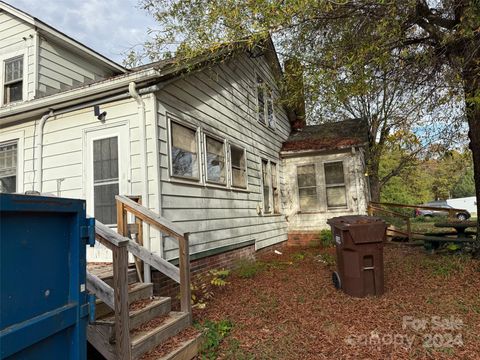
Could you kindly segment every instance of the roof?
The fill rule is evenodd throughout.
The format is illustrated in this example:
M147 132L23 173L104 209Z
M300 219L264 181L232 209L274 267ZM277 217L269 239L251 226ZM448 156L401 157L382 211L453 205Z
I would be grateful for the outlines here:
M0 11L5 11L11 14L25 22L35 27L38 31L47 36L55 38L63 43L68 45L89 55L102 62L106 66L113 70L123 73L127 72L127 69L97 52L58 30L25 12L5 2L0 0Z
M365 145L368 141L368 124L366 120L358 119L349 119L344 121L334 122L330 122L319 125L315 125L307 126L300 130L292 132L287 141L283 143L282 149L282 153L289 152L322 151L335 150L357 146Z

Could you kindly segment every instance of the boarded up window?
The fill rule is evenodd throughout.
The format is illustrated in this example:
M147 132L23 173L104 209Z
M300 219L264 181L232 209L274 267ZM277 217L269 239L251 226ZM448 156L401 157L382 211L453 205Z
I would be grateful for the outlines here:
M339 162L324 163L325 176L327 203L328 208L345 207L347 204L346 199L346 190L344 176L343 162L339 161Z
M270 182L268 170L268 161L266 160L262 160L262 176L263 190L263 194L264 202L263 200L264 209L264 213L269 213L271 212L270 207Z
M226 184L225 167L225 149L224 142L210 137L206 135L206 149L207 171L207 181L223 184Z
M4 62L5 73L4 84L4 104L17 101L21 101L23 97L23 56L9 59Z
M317 210L319 206L319 199L318 199L316 182L315 165L311 165L297 166L297 179L299 195L299 203L301 211L308 211Z
M7 143L0 144L0 193L12 193L16 192L17 168L17 142L9 142Z
M171 125L171 133L172 151L171 155L172 161L172 175L180 177L197 179L199 178L197 140L196 131L176 123L172 122Z
M231 161L232 183L233 187L243 188L247 188L246 169L246 159L245 150L241 148L234 146L230 146Z
M119 180L118 147L118 137L112 137L93 141L93 154L94 200L94 213L97 220L105 224L116 224L116 208L115 195L119 195Z
M278 185L278 180L277 167L276 163L270 162L271 168L270 166L271 174L271 181L273 197L273 210L275 214L279 214L280 212L280 191Z

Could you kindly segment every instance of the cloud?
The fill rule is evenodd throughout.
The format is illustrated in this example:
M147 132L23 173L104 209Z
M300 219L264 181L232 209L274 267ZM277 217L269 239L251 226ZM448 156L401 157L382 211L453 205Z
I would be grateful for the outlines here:
M26 12L111 59L121 63L123 59L123 53L133 46L143 43L148 38L147 29L156 27L152 17L136 7L138 3L134 0L24 0L16 0L9 3Z

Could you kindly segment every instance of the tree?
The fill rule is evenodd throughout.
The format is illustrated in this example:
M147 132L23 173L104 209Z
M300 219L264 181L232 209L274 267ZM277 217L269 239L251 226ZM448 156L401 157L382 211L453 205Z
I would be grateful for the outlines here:
M194 56L201 49L224 42L237 43L256 43L267 31L273 35L283 55L300 59L305 66L307 93L312 101L318 98L318 85L322 82L332 82L359 67L381 68L394 60L407 71L404 82L414 86L425 86L438 91L441 105L454 96L462 99L469 130L468 134L473 157L476 194L480 200L480 4L478 0L410 0L400 1L360 0L356 1L340 0L290 0L284 1L268 0L141 0L141 4L155 16L162 28L146 46L146 54L153 58L174 41L181 41L180 49L183 56ZM375 76L375 72L366 71L358 77L359 91L365 76Z

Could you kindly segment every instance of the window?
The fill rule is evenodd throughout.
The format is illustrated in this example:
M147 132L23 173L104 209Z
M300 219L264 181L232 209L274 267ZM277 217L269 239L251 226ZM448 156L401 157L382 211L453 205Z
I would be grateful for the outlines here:
M273 106L273 100L272 91L260 76L257 76L257 111L258 121L263 124L267 125L271 128L275 128L275 120Z
M0 193L12 193L16 192L17 188L16 184L17 180L17 142L9 142L7 143L0 144Z
M268 161L266 160L262 160L262 174L263 192L264 202L263 200L264 209L264 213L270 213L270 185L268 169Z
M346 197L346 189L345 185L344 176L343 162L339 161L339 162L324 163L327 202L328 208L345 207L347 206Z
M319 201L317 193L315 167L314 163L311 165L297 166L297 178L299 197L299 203L301 211L308 211L317 210L319 206Z
M4 84L4 104L22 100L23 96L23 56L9 59L4 62L5 73Z
M184 178L199 179L198 151L197 140L197 133L196 131L179 124L171 122L171 145L172 176L175 176Z
M93 141L93 176L94 198L94 213L97 220L105 224L116 224L116 206L115 195L119 194L118 138L118 136Z
M206 150L206 160L207 172L206 170L207 181L216 183L226 185L225 164L225 146L224 141L217 140L207 135L205 136Z
M262 78L257 76L257 106L258 120L260 123L265 124L265 96L264 92L265 88L264 82Z
M271 176L271 182L273 198L273 210L275 214L279 214L280 212L280 193L278 185L277 167L276 163L270 162L271 168L270 166Z
M246 169L246 154L244 149L242 148L231 145L230 150L232 181L232 186L239 188L247 188Z

